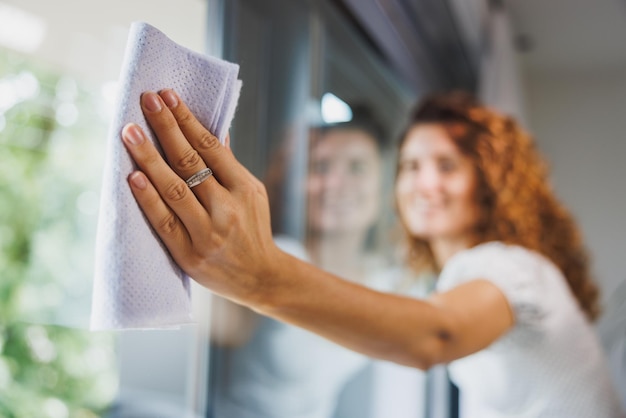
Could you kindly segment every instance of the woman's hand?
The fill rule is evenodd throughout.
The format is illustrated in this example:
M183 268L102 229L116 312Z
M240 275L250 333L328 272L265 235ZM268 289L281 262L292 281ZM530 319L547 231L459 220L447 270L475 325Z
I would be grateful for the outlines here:
M159 93L147 92L142 95L141 103L144 114L157 137L166 157L166 162L151 142L146 137L139 126L132 124L125 126L122 133L124 144L140 169L129 176L129 182L134 196L150 223L180 267L193 279L217 293L241 303L254 305L274 276L274 266L278 266L282 254L273 243L270 225L269 207L264 185L236 160L229 147L221 144L216 137L203 127L173 90L167 89ZM184 181L208 166L214 174L191 189Z

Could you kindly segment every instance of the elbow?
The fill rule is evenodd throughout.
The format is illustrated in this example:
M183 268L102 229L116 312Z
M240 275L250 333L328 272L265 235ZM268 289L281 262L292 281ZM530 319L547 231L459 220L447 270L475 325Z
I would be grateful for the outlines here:
M426 372L431 368L437 364L437 363L431 361L426 359L420 358L418 359L412 359L412 360L408 366L418 369L422 371Z
M403 365L418 369L422 371L426 372L433 367L441 363L436 357L430 357L423 355L423 352L418 355L414 355L404 361L400 361Z
M438 356L426 356L422 354L418 357L419 356L413 357L411 366L425 372L429 371L433 367L443 363Z
M451 333L444 330L438 330L429 337L421 341L414 342L409 350L410 354L409 365L423 371L427 371L437 365L446 363L449 360L447 354L450 350L453 340Z

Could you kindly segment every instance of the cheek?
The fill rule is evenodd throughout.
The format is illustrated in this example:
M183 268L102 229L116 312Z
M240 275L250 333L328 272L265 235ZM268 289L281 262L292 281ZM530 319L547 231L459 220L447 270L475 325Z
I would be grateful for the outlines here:
M394 193L395 203L397 210L401 216L406 217L407 207L409 197L410 193L410 186L409 182L402 178L398 178L395 185L394 189Z
M306 189L307 193L312 194L320 193L319 192L322 187L323 182L321 177L316 175L312 175L305 181Z
M380 212L381 205L382 195L381 189L377 186L364 191L363 196L363 209L372 217L377 217Z
M407 178L403 175L399 175L397 179L394 187L394 191L397 201L399 202L409 191L410 184Z
M459 217L464 220L464 223L474 226L477 222L478 224L480 208L476 201L476 185L472 182L462 181L458 186L455 195L457 198L457 208Z
M380 173L375 172L371 172L366 175L363 175L358 181L359 186L363 191L365 193L372 195L379 195L382 190L382 182Z

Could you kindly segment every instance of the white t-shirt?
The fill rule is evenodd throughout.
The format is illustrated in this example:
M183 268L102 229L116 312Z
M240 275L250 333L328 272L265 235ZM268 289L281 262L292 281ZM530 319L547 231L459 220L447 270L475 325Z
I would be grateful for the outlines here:
M485 279L497 286L508 300L515 318L515 325L511 330L488 347L474 354L452 362L449 367L451 377L460 389L463 405L464 418L522 417L527 418L607 418L624 417L617 394L612 384L601 346L593 327L585 317L560 270L544 256L519 246L507 245L500 242L489 242L458 253L447 262L437 283L437 292L446 291L462 283L478 279Z

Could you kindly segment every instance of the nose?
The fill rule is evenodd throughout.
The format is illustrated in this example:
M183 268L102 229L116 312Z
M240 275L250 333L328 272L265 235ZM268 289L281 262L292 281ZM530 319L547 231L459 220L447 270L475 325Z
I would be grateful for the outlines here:
M442 180L441 176L439 172L434 166L430 165L424 165L419 171L416 175L414 181L414 186L419 192L424 193L431 193L436 191L440 189L442 184Z
M333 190L342 189L346 187L349 183L349 175L344 168L333 165L324 175L322 181L324 188L328 190Z

